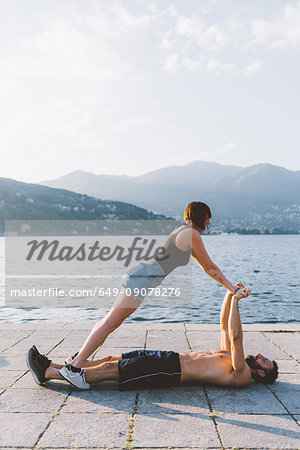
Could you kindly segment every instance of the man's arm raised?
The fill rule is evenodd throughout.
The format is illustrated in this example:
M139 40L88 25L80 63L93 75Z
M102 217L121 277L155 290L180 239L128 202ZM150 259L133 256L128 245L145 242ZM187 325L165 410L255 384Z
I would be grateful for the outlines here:
M230 340L229 336L228 327L228 320L230 311L232 296L234 295L229 291L227 291L224 298L220 315L220 319L221 339L221 349L224 350L231 350Z
M233 294L229 291L227 291L224 298L221 310L220 317L221 340L221 349L224 350L231 350L231 346L228 329L228 322L231 304L231 302ZM245 287L242 283L239 282L234 285L237 289L238 287L242 289L246 288Z
M231 349L231 354L233 370L233 378L235 386L242 386L248 384L251 378L251 374L250 370L245 361L243 346L243 334L239 311L238 302L241 298L246 297L252 292L247 289L246 291L246 295L238 294L233 296L231 303L228 325L229 325L229 334Z

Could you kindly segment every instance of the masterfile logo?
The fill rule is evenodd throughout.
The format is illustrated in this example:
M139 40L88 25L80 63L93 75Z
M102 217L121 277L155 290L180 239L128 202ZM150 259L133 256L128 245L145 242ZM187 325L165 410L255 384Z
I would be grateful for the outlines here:
M75 221L7 221L5 235L6 259L6 306L39 308L74 307L94 308L111 307L117 300L119 295L124 292L122 285L122 279L125 273L141 262L146 263L158 255L162 261L170 256L165 253L164 243L166 238L180 224L177 220L88 221ZM147 292L147 306L178 306L182 307L191 302L192 273L190 265L180 268L180 273L176 273L176 269L158 286ZM135 292L127 292L133 296Z

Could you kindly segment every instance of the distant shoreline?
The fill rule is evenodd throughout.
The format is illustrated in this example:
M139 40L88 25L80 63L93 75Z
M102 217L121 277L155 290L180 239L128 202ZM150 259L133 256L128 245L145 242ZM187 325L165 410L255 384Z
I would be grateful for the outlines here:
M240 228L235 228L227 230L222 230L218 231L212 230L209 232L205 234L209 235L300 235L300 231L295 230L271 228L262 229L248 228L247 227L243 228L242 227Z
M278 231L272 230L268 231L252 230L243 229L238 231L234 230L224 231L216 231L212 230L208 232L203 233L202 235L207 236L234 235L239 235L256 236L260 235L261 236L265 236L270 235L268 236L281 235L300 235L300 231L294 230ZM1 237L5 238L5 234L4 233L0 233L0 239Z

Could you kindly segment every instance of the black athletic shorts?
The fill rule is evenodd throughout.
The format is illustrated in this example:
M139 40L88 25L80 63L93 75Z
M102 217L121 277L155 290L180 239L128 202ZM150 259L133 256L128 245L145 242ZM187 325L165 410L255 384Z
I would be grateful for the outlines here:
M168 387L178 385L180 384L181 372L180 362L178 353L171 351L143 350L138 350L122 354L122 359L118 361L119 377L119 386L120 390L127 390L152 387Z

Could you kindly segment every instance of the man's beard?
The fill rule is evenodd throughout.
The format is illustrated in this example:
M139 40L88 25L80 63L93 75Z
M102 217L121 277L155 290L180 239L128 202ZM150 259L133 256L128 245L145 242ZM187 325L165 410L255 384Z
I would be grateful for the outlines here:
M246 362L250 368L255 369L260 368L260 367L255 358L253 355L247 355L247 357L245 359Z

